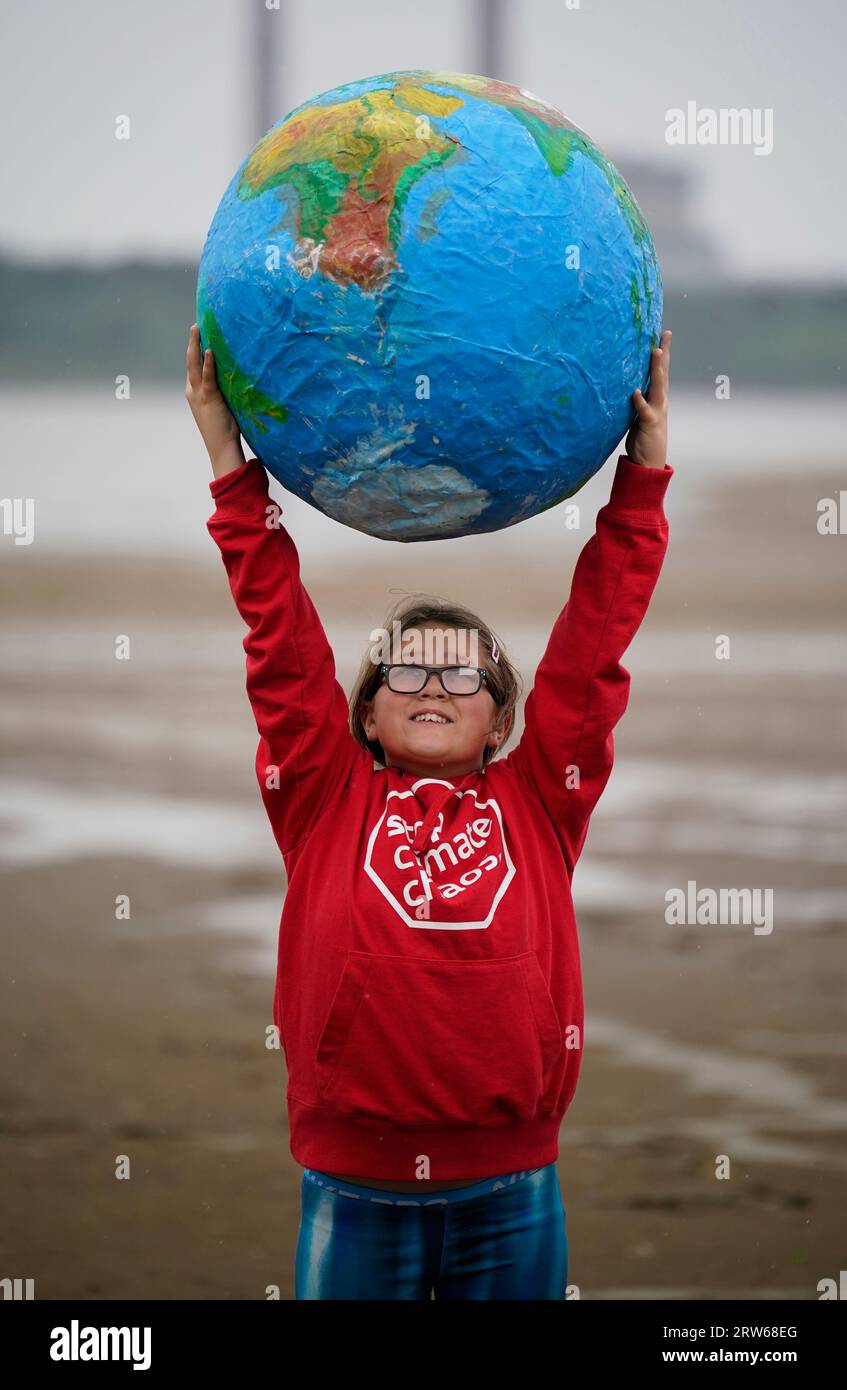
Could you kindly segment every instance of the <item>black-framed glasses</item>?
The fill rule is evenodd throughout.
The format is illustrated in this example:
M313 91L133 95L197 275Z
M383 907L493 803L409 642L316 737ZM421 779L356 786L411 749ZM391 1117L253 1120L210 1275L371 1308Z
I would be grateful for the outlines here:
M485 669L466 666L451 666L427 668L411 664L392 664L381 663L380 670L382 678L387 680L388 688L396 693L417 693L425 687L431 674L438 674L443 690L452 695L471 695L476 693L488 679Z

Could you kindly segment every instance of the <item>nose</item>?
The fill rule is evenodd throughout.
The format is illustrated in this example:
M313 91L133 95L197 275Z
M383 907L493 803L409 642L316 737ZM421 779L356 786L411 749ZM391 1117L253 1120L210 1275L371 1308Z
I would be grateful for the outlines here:
M431 672L421 693L432 694L436 694L440 696L447 696L444 690L437 672Z

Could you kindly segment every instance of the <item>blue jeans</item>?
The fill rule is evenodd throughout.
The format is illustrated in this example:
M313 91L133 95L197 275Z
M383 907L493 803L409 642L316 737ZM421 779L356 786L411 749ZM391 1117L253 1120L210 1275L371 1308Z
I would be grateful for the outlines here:
M555 1163L538 1169L492 1177L467 1186L418 1195L342 1183L315 1169L304 1169L301 1184L301 1215L295 1262L295 1299L300 1300L564 1300L567 1282L568 1252L565 1217Z

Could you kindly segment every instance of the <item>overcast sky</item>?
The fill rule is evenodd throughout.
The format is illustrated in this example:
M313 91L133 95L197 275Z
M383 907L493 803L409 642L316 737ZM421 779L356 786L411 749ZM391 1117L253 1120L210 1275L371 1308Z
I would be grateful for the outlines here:
M474 32L475 0L283 0L269 13L262 0L6 0L1 10L4 195L0 209L0 248L35 260L115 259L127 254L198 259L212 217L229 179L259 136L253 92L255 10L276 42L277 117L307 98L342 82L397 68L439 68L478 73L481 59ZM697 204L702 223L735 275L847 280L845 220L845 8L841 0L581 0L576 10L564 0L509 0L504 76L559 106L611 156L636 155L693 170L700 182ZM702 107L773 108L773 152L757 156L751 146L668 146L665 113L691 101ZM131 140L115 140L115 119L131 116Z

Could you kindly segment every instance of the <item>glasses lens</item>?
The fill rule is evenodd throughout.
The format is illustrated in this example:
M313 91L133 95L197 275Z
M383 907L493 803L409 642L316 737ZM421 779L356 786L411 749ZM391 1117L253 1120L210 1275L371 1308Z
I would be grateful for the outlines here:
M418 666L404 664L390 666L388 673L388 682L389 688L398 693L414 693L423 688L427 678L424 669Z
M476 668L466 667L448 667L443 670L443 679L445 687L452 694L473 694L480 688L481 678L479 672Z

